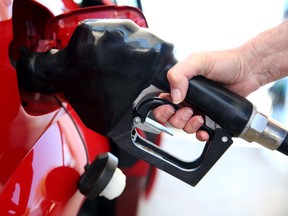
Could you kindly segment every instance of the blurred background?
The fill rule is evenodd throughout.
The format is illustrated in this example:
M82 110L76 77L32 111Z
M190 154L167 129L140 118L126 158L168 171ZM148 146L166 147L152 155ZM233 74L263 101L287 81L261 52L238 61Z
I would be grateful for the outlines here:
M244 216L288 216L288 157L284 156L277 152L265 149L255 144L246 142L239 139L234 139L234 143L231 147L196 187L192 187L181 181L159 170L157 174L156 182L150 196L142 196L138 216L157 216L161 215L170 216L178 215L185 216ZM141 3L143 12L147 19L150 29L164 39L174 44L176 57L180 60L184 59L190 52L213 50L229 49L239 46L261 32L282 22L286 15L287 5L286 0L182 0L175 1L161 0L116 0L117 4L134 5ZM283 79L263 87L256 92L248 96L249 100L257 106L258 110L270 116L288 127L287 106L287 80ZM162 148L185 160L192 160L200 154L204 144L196 140L194 135L189 135L171 128L175 136L163 135ZM61 13L61 5L56 5L55 1L39 0L41 2L50 3L55 12ZM11 16L11 6L6 15L1 11L0 15ZM7 4L12 1L6 0L0 2Z
M188 216L208 216L212 215L231 216L243 215L250 216L254 215L269 216L288 216L287 202L288 198L288 158L276 152L265 149L252 143L248 143L235 138L233 145L196 187L192 187L161 171L158 172L157 180L151 195L143 198L139 209L138 216L155 216L161 215L170 216L175 215ZM150 28L161 37L175 44L175 54L180 61L192 52L199 51L228 49L239 46L261 32L278 24L283 21L286 9L286 0L217 0L181 0L175 1L159 0L155 1L147 0L141 0L142 7ZM249 96L248 99L257 106L258 110L287 125L286 79L265 86ZM163 138L162 147L183 159L190 160L197 156L202 149L202 145L192 136L174 129L174 137L165 134Z

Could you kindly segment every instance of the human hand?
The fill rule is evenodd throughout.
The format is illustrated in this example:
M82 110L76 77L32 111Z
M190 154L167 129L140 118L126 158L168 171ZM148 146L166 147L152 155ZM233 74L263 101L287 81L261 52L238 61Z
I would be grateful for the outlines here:
M169 81L171 89L171 95L163 94L160 96L170 100L177 104L182 103L186 95L188 88L188 81L196 75L201 75L207 78L221 83L226 87L235 92L243 96L246 96L253 91L260 87L260 85L256 77L250 72L245 55L238 50L233 50L201 53L193 54L183 61L177 64L168 72L167 77ZM167 105L157 108L154 112L155 118L162 122L168 122L175 127L183 130L188 133L196 133L196 136L199 140L204 141L210 138L206 132L199 130L202 125L203 125L204 121L203 117L199 115L193 115L194 110L184 104L184 107L175 112L172 106Z

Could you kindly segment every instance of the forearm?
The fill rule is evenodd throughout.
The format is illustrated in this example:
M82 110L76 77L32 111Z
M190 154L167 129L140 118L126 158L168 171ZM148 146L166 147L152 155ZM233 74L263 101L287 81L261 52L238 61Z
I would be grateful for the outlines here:
M279 25L273 28L261 33L257 36L252 39L239 48L240 52L238 53L243 53L245 61L245 65L243 68L247 69L253 73L252 75L256 78L261 86L262 86L268 83L284 77L288 75L288 21L284 21Z

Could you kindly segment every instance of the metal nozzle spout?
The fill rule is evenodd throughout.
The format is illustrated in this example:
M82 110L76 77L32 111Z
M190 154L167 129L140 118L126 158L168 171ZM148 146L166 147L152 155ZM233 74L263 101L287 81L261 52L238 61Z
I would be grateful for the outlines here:
M240 136L240 137L249 142L255 142L269 149L274 150L278 149L279 147L283 142L287 134L287 130L281 125L277 122L270 119L265 115L256 111L251 117L251 118L246 127L246 129Z

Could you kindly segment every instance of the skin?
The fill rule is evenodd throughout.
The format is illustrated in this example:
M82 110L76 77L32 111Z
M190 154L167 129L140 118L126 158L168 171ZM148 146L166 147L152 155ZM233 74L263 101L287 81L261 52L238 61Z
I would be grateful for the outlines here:
M3 21L8 19L11 18L12 2L14 1L10 0L0 0L0 21Z
M238 94L246 97L247 96L265 84L275 81L288 75L288 21L285 21L275 27L261 33L238 48L228 50L196 53L191 54L184 60L180 62L168 71L167 77L169 81L172 95L164 94L160 96L170 100L176 104L182 104L188 88L188 81L196 75L201 75L207 78L221 83L226 87ZM155 117L162 123L168 122L175 127L183 130L188 133L196 133L196 137L202 141L206 141L209 137L205 131L198 130L203 125L204 121L202 117L198 115L193 115L193 109L184 105L176 113L172 106L164 105L154 110Z

